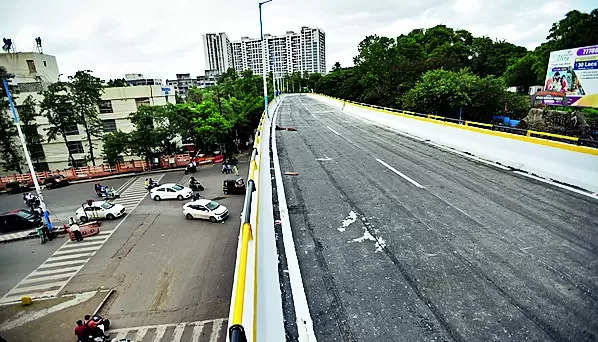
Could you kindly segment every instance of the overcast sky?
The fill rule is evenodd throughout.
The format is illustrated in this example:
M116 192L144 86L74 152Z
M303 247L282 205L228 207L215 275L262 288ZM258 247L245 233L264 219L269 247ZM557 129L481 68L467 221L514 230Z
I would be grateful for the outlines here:
M13 38L17 51L33 51L34 37L42 36L44 52L56 56L61 73L69 75L78 70L90 69L103 78L121 77L126 73L138 72L163 78L173 78L176 73L204 74L204 58L201 35L207 32L226 32L231 40L238 40L242 36L258 37L259 33L259 21L257 1L247 0L188 1L184 0L117 0L92 1L88 0L0 0L0 35ZM367 35L375 34L393 37L406 33L415 28L425 28L440 24L468 30L477 36L484 35L496 39L502 39L532 49L544 41L552 23L561 19L568 10L576 9L588 13L597 3L589 0L423 0L413 1L391 0L305 0L299 1L275 0L264 6L264 33L281 34L288 30L298 31L302 25L321 28L326 32L327 70L337 60L344 66L351 65L359 42Z

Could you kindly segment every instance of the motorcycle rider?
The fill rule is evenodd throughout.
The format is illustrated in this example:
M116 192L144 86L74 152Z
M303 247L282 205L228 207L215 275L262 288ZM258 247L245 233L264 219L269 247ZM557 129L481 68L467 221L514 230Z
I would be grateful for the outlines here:
M78 342L88 342L89 340L89 328L84 324L82 320L77 320L76 322L76 326L74 330L76 337L77 335Z

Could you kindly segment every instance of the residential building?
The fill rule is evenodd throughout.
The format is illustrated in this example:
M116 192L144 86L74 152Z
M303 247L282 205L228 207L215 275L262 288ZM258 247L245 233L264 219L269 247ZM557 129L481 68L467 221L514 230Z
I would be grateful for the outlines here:
M130 74L125 74L125 80L129 86L150 85L161 85L162 83L162 79L156 78L148 78L144 77L144 75L140 73L132 73Z
M230 68L233 67L231 45L228 36L224 33L208 33L203 35L204 52L205 56L206 72L211 71L216 74L221 74L225 72Z
M195 86L201 88L205 88L216 84L216 80L215 76L211 76L207 75L203 76L197 76L196 78L192 78L188 72L184 74L176 74L176 79L172 80L166 80L166 84L174 89L176 95L182 98L186 98L190 88Z
M267 72L272 72L278 77L295 72L326 73L325 33L321 29L306 27L302 27L300 33L296 33L293 31L287 31L284 35L276 36L268 34L264 34L264 40L267 44L266 62ZM240 41L235 41L231 42L232 60L234 68L238 72L249 69L258 74L263 73L263 60L262 41L258 38L254 38L242 37Z

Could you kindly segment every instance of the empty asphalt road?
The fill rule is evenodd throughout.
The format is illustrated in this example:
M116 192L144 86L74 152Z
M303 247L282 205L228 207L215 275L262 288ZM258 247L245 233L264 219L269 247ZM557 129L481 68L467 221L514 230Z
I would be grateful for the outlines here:
M276 131L282 172L295 171L297 176L283 176L292 227L309 307L318 341L592 341L598 339L598 201L593 199L451 153L362 121L309 97L296 95L286 97L280 107L278 124L298 131Z

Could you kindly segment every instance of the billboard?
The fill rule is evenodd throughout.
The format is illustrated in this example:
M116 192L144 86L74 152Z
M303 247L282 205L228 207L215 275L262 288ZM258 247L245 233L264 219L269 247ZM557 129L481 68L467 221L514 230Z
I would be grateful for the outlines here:
M547 105L560 105L590 107L598 107L598 45L551 52L548 65L544 88L540 93L542 102Z

